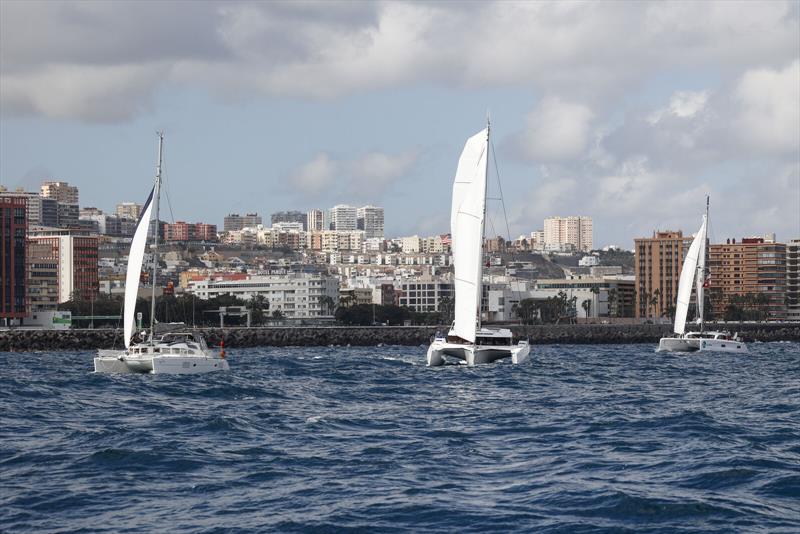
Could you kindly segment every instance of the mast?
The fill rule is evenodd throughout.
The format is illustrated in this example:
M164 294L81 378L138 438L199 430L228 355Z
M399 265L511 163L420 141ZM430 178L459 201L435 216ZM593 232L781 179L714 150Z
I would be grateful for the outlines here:
M479 264L480 274L478 278L478 298L477 321L477 330L479 331L481 327L481 312L483 289L483 254L485 242L486 199L488 188L489 158L490 140L490 116L487 109L487 119L486 158L484 184L484 192L482 204L483 211L483 215L481 223L480 254L479 252L480 259Z
M706 234L702 243L703 249L703 257L705 258L703 264L702 281L701 286L705 285L707 270L706 264L707 260L706 256L707 254L707 240L709 220L709 210L710 196L707 194L706 203ZM701 311L700 316L700 332L703 333L704 329L704 302L698 303L698 307ZM702 295L698 293L698 299L704 299L704 290Z
M150 338L152 343L154 335L154 331L156 304L156 291L158 263L157 252L158 245L159 223L160 192L161 180L163 143L164 135L163 131L158 131L157 134L159 138L158 157L156 170L155 191L155 235L152 249L153 261L152 293L150 323Z

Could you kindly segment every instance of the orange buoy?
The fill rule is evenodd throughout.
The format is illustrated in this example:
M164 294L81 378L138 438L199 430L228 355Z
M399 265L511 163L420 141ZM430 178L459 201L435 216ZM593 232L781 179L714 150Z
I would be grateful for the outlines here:
M224 339L223 337L220 341L220 358L223 359L227 356L225 354L224 343Z

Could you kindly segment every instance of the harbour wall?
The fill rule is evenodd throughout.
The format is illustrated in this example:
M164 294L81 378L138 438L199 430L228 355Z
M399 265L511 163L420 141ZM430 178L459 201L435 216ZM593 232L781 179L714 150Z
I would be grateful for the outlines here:
M289 346L330 346L422 345L429 343L434 333L443 327L380 327L307 326L303 327L207 328L199 329L211 345L218 345L223 338L226 347ZM560 325L509 326L517 336L528 337L533 344L599 344L622 343L656 343L662 337L671 335L672 325L664 324L614 325L594 324ZM66 331L23 329L0 330L0 351L84 350L101 348L109 349L122 347L122 331L113 329L75 329ZM728 323L717 328L739 333L747 341L800 341L800 323Z

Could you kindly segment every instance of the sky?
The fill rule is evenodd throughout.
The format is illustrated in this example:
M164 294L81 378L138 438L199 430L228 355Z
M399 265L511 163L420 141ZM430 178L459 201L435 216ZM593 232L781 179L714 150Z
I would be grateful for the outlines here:
M633 246L633 239L660 229L698 230L706 194L711 196L711 240L775 233L780 241L800 237L800 1L607 2L235 2L42 2L0 1L0 185L36 190L46 178L79 185L81 205L112 211L119 201L145 201L154 176L158 130L165 130L164 167L168 197L162 219L221 223L227 213L259 212L266 219L276 210L328 208L340 203L384 206L387 236L447 233L452 182L462 144L491 118L494 153L489 197L503 197L512 238L542 228L545 216L593 216L595 245ZM501 202L489 200L487 234L507 235Z

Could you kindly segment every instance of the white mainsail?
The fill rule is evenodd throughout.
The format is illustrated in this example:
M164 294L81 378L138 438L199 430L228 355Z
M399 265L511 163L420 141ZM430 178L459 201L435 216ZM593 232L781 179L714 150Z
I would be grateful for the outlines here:
M707 218L704 218L704 222L701 228L703 234L700 249L698 256L696 279L695 286L696 284L697 319L702 323L704 315L704 286L706 278L706 270L705 266L706 262Z
M458 336L470 342L475 342L482 289L482 259L483 229L486 195L486 178L488 151L488 128L468 139L459 160L453 188L451 219L451 233L453 257L455 269L455 321L453 332Z
M700 278L697 271L701 256L703 268L705 264L705 250L706 238L707 218L704 214L701 226L693 241L685 258L680 277L679 282L674 329L675 334L685 334L685 326L692 289L692 287L697 280L698 286L698 301L702 300L702 294ZM698 311L702 311L702 303L698 307Z
M142 266L147 239L152 207L152 203L155 186L149 196L144 206L135 230L130 249L126 277L124 311L124 342L127 349L130 345L134 324L134 317Z

